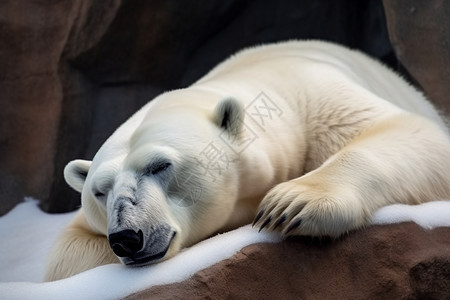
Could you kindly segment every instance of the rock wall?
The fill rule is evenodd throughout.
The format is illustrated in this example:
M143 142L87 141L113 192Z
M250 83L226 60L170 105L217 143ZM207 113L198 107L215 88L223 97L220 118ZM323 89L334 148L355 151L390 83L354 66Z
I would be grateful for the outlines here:
M357 0L281 1L273 2L258 0L212 0L207 2L154 0L150 1L92 0L26 0L22 1L6 0L0 2L0 122L0 215L27 196L32 196L42 200L41 207L48 212L61 212L75 209L80 203L80 196L68 187L62 177L63 168L68 161L77 158L91 159L105 139L136 110L164 90L187 86L229 55L247 46L295 38L318 38L337 42L360 49L396 67L397 63L388 38L382 4L379 0L361 1Z
M318 38L333 41L360 49L382 60L397 70L409 72L410 76L443 111L449 113L450 73L450 23L447 17L450 12L450 4L444 0L416 1L341 0L332 2L324 0L299 3L295 1L272 2L243 0L210 1L206 3L154 1L88 0L67 1L59 0L21 1L5 0L0 3L0 98L0 215L27 196L32 196L42 200L42 209L51 212L71 211L80 205L79 195L68 187L63 180L62 171L66 163L75 158L91 159L99 147L112 132L136 110L164 90L187 86L235 51L256 44L296 38ZM405 68L396 60L388 37L387 28L397 55Z
M420 86L431 100L435 103L448 115L450 114L450 8L450 2L443 0L422 1L418 0L414 1L406 0L383 0L386 14L390 39L395 49L397 56L405 67L415 80L416 84Z

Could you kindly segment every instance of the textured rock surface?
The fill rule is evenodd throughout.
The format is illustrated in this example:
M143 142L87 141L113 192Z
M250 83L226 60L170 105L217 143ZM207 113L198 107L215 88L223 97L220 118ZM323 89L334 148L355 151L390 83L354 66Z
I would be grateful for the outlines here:
M337 241L315 241L300 238L276 244L259 244L246 247L232 257L197 273L188 280L178 283L154 287L131 296L126 299L450 299L450 228L439 228L429 231L425 230L413 223L405 223L385 226L376 226L353 233Z
M59 150L62 146L67 154L73 154L72 149L83 149L86 143L83 131L89 131L84 124L89 124L92 112L89 108L95 104L80 96L85 101L73 102L74 95L89 94L88 84L82 87L82 76L76 77L79 73L75 70L69 71L69 59L82 49L91 47L102 35L113 13L108 16L106 10L114 11L114 3L106 1L99 5L85 1L1 1L0 6L0 68L2 72L0 76L0 197L1 201L0 214L5 212L26 195L48 200L52 184L57 177L61 177L60 171L55 178L55 166L59 166L61 159L66 159L66 155L62 155ZM101 12L101 18L87 19L82 17ZM65 126L71 120L77 120L76 129ZM77 142L72 144L67 143L68 137L78 138ZM61 197L59 204L67 207L69 203L64 203L67 197ZM84 36L76 31L87 27Z
M246 46L295 38L318 38L334 41L361 49L388 62L395 62L392 49L389 42L381 2L376 0L367 1L351 0L329 1L325 0L305 2L287 1L214 0L203 3L180 1L132 1L110 0L105 1L83 0L72 1L56 0L22 1L4 0L0 4L0 132L0 215L29 195L42 200L42 208L52 213L72 210L80 204L80 195L69 189L62 176L63 167L69 161L76 158L91 159L99 147L118 125L145 103L163 91L188 85L232 53Z
M60 13L71 9L68 2L45 7L38 4L28 3L25 8L15 1L1 1L0 6L0 81L0 196L2 207L10 208L13 204L21 201L25 193L39 197L45 196L49 190L49 184L52 180L55 142L60 117L62 90L58 77L58 62L64 47L64 41L67 37L68 18Z
M383 0L386 14L390 38L398 57L408 71L429 97L448 114L450 114L450 21L450 2L443 0L424 1L396 0Z

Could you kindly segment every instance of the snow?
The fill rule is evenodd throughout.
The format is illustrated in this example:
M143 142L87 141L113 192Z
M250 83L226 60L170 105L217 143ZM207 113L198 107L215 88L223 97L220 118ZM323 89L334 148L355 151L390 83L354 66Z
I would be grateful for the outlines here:
M59 233L73 217L75 213L59 214L45 214L37 207L38 201L29 198L26 198L24 203L17 205L14 209L4 216L0 218L0 282L9 281L27 281L38 282L42 281L45 266L45 262L42 258L46 256Z
M102 266L63 280L47 283L40 283L43 277L45 265L45 257L60 232L74 215L74 213L55 215L46 214L39 210L36 200L29 199L18 205L6 215L0 218L0 299L118 299L151 286L181 281L186 279L196 272L231 256L247 245L263 242L277 242L281 239L275 234L261 233L247 225L236 230L215 236L183 251L173 258L161 263L140 268L130 268L117 264Z
M432 229L438 227L450 227L450 201L434 201L415 206L400 204L396 204L384 207L378 210L374 215L372 219L372 223L380 225L386 224L397 223L412 221L426 229Z
M60 232L74 215L74 213L52 215L44 213L38 209L37 200L28 199L23 203L18 205L6 215L0 218L0 299L118 299L147 288L151 286L178 282L186 279L196 272L231 256L247 245L263 242L279 242L280 238L275 234L271 234L264 232L259 233L248 225L232 231L208 239L183 251L172 259L157 264L139 268L130 268L116 264L102 266L63 280L47 283L41 283L44 271L46 255ZM443 226L450 226L450 201L437 201L415 206L401 205L398 204L382 208L373 217L372 224L385 224L412 221L427 229Z

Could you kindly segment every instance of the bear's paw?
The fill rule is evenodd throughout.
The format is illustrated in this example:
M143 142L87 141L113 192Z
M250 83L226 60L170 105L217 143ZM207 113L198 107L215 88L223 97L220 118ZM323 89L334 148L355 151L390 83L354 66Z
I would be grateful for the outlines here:
M271 231L278 231L285 236L295 235L323 237L322 236L338 237L351 230L364 226L367 222L368 218L361 199L356 190L351 186L344 187L328 183L312 182L309 180L305 182L301 179L294 180L282 183L274 187L266 196L261 203L253 225L257 227Z

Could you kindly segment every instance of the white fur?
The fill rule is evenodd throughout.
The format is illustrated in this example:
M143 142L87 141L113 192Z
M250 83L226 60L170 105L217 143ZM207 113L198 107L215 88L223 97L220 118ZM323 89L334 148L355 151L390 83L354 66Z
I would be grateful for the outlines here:
M97 242L79 242L66 261L68 245L87 238L85 233L70 233L70 228L56 247L47 272L47 280L62 278L116 259L111 250L105 250L108 234L126 229L143 230L146 242L157 236L162 244L168 242L168 230L176 233L163 260L174 255L182 248L193 244L216 232L233 228L251 221L259 210L256 225L288 235L338 236L367 224L376 209L391 203L406 203L413 204L450 197L450 140L444 122L424 96L387 68L361 53L328 43L315 41L293 41L244 50L221 64L190 87L162 94L145 106L119 128L98 151L92 162L76 161L66 166L65 177L69 184L82 193L82 207L79 216L84 228L103 237L102 247L97 247ZM212 150L219 150L222 167L211 174L205 170L205 160ZM171 165L155 175L151 172L165 161ZM86 262L82 268L75 267L73 261L79 256ZM82 175L88 169L87 178Z

